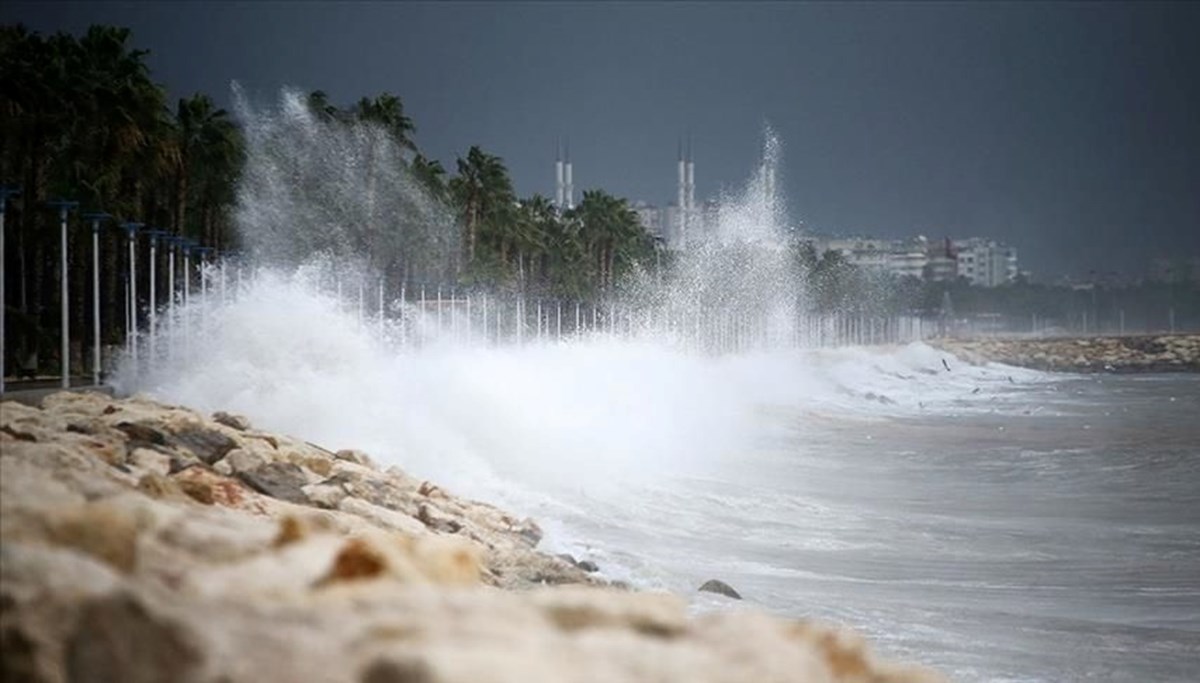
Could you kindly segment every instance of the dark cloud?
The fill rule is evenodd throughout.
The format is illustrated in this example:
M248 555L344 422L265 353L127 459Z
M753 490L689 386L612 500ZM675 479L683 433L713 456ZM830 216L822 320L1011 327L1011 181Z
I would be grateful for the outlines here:
M991 235L1019 246L1025 263L1042 272L1116 268L1139 269L1156 254L1200 253L1200 43L1200 10L1192 4L824 4L336 3L8 3L0 11L0 18L44 31L80 31L92 22L130 26L138 45L150 49L153 72L177 96L200 90L228 100L231 79L266 98L282 85L325 89L339 102L386 90L401 94L417 124L421 148L448 162L475 143L504 156L521 193L551 192L554 139L570 135L578 188L603 187L625 196L664 203L673 196L675 141L688 130L693 134L699 197L739 183L753 165L762 123L769 120L786 141L784 185L794 216L821 230L889 235Z

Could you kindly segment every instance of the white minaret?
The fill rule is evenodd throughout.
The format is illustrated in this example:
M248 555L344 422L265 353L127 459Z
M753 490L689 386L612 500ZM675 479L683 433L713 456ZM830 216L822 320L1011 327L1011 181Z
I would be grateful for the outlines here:
M573 178L572 163L570 159L569 138L566 145L565 181L565 207L569 210L574 208L573 191Z
M682 247L686 245L687 229L687 182L686 163L684 157L682 139L679 146L678 165L677 205L679 246Z
M690 214L695 208L695 192L694 169L694 163L692 155L691 140L689 135L687 150L686 181L686 193L687 209Z
M562 145L560 140L556 146L556 151L555 174L556 179L555 198L554 203L556 208L561 210L564 205L564 167L562 155Z

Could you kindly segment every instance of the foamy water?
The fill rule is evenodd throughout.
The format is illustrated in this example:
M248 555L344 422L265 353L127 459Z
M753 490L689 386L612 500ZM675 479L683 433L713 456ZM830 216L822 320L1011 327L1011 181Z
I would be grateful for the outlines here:
M693 590L709 577L729 581L753 605L795 617L816 616L855 626L891 654L930 664L966 681L1195 680L1200 646L1200 382L1195 378L1089 378L1052 375L996 365L974 367L926 345L796 349L807 295L786 247L792 228L777 188L781 142L767 130L762 163L741 190L723 198L708 235L694 235L663 280L642 276L624 284L623 300L661 324L621 335L590 334L550 343L479 345L442 339L437 325L412 319L422 344L394 346L397 335L334 294L333 273L351 286L400 256L425 280L449 281L457 233L450 212L422 193L378 128L333 126L313 119L298 92L284 92L275 108L238 103L249 146L237 217L253 263L300 266L299 271L263 271L228 295L198 296L160 331L157 361L121 367L117 385L197 408L243 413L261 428L286 432L332 448L358 448L454 491L535 516L548 532L543 547L594 560L608 577L691 595L696 609L727 609L729 601ZM678 333L715 318L719 344L688 344ZM729 344L731 314L750 321L759 344ZM751 347L759 351L716 355L695 350Z
M783 614L833 619L866 631L889 651L943 667L962 680L1187 680L1200 644L1200 468L1197 456L1200 385L1195 379L1073 378L995 365L977 368L921 343L898 347L790 350L719 356L690 352L666 340L593 337L555 343L492 347L432 343L418 350L392 349L351 311L291 278L264 276L229 301L192 317L186 341L179 328L167 329L159 344L176 350L175 361L123 377L124 386L202 409L240 411L263 428L291 433L331 448L356 447L447 488L535 515L549 531L545 547L597 560L609 577L690 594L706 578L722 578L741 590L749 602ZM723 608L722 599L699 595L697 609Z

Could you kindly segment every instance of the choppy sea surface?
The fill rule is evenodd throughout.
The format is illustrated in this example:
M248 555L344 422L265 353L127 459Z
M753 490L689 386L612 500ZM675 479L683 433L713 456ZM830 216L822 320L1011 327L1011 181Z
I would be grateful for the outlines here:
M452 490L534 516L546 529L545 549L595 560L608 577L692 596L694 610L759 607L782 615L832 620L865 632L883 653L932 665L963 681L1195 681L1200 671L1200 376L1060 376L997 365L973 366L929 346L764 351L734 356L708 356L676 348L668 340L595 337L566 342L490 348L431 343L419 350L389 348L335 302L267 280L248 295L208 312L186 338L160 340L187 353L155 368L126 369L122 386L202 409L242 412L261 428L291 433L332 448L355 447ZM710 577L728 582L746 597L741 603L694 591Z
M816 409L777 410L768 415L781 432L723 464L719 472L650 488L597 514L592 500L564 517L573 531L595 541L592 551L628 568L632 580L685 592L714 576L730 583L751 602L782 615L825 619L848 624L868 634L881 650L935 666L963 681L1196 681L1200 665L1200 376L1042 377L1032 382L1008 383L1006 369L997 367L992 378L978 378L981 390L924 412L883 414L830 413ZM719 608L724 598L698 598L703 609Z

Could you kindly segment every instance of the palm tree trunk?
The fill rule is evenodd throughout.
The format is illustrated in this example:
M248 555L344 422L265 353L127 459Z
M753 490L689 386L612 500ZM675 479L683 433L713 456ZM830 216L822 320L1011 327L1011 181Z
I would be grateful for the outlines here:
M185 226L187 202L188 179L186 159L181 160L176 180L176 197L175 230L176 234L183 235Z

